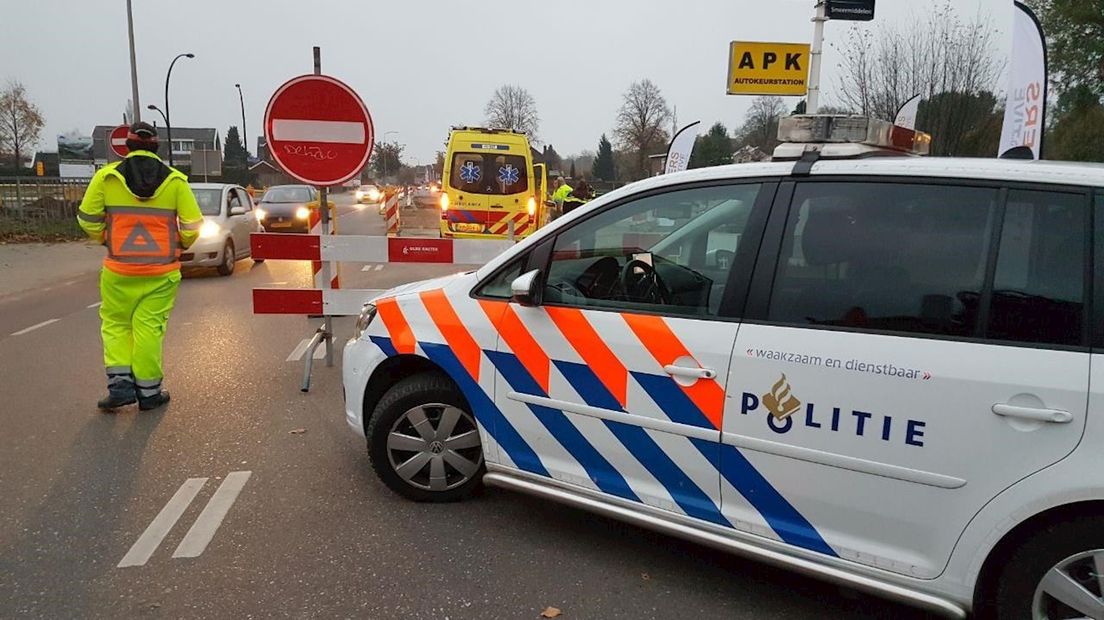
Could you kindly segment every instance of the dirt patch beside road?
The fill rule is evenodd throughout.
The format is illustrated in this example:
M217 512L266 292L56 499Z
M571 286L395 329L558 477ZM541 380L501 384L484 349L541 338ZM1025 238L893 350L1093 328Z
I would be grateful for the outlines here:
M98 272L106 251L103 246L82 242L51 243L34 243L0 244L0 297L5 297L32 289L42 289L58 285L80 276Z

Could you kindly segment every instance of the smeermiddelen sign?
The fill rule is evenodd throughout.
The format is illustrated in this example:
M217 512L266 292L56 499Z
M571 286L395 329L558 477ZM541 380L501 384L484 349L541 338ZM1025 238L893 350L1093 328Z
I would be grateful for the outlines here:
M826 9L826 16L832 20L869 21L874 20L875 0L826 0L827 4Z

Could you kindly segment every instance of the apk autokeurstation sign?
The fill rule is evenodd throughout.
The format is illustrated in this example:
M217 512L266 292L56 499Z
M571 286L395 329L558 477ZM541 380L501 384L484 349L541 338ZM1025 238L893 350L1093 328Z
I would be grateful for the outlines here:
M808 89L810 45L796 43L752 42L734 41L730 43L730 51L727 93L734 95L761 95L804 96Z

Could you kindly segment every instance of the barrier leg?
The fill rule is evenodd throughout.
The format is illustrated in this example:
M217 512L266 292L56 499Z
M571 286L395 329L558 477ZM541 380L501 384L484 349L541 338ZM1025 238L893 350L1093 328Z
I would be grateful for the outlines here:
M304 354L304 368L303 381L301 391L305 393L309 391L310 387L314 353L323 340L329 338L326 325L323 325L318 328L312 337Z
M326 316L324 320L324 337L326 349L325 358L327 368L328 367L333 367L334 363L334 349L333 336L332 317Z

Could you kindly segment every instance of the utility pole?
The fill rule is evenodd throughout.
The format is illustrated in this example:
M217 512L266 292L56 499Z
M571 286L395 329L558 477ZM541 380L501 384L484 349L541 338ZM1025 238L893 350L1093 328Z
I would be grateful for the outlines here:
M820 83L822 53L824 29L824 24L827 20L827 0L816 0L816 14L813 20L814 24L814 36L810 54L811 58L808 94L806 108L806 114L816 114L819 109Z
M244 100L240 83L236 83L235 86L239 93L239 98L241 106L242 124L241 141L245 150L247 160L249 152L248 142L248 138L246 130L246 119L244 105Z
M132 122L136 123L141 121L137 72L132 9L132 0L126 0L128 27L131 75L133 104L132 105Z

